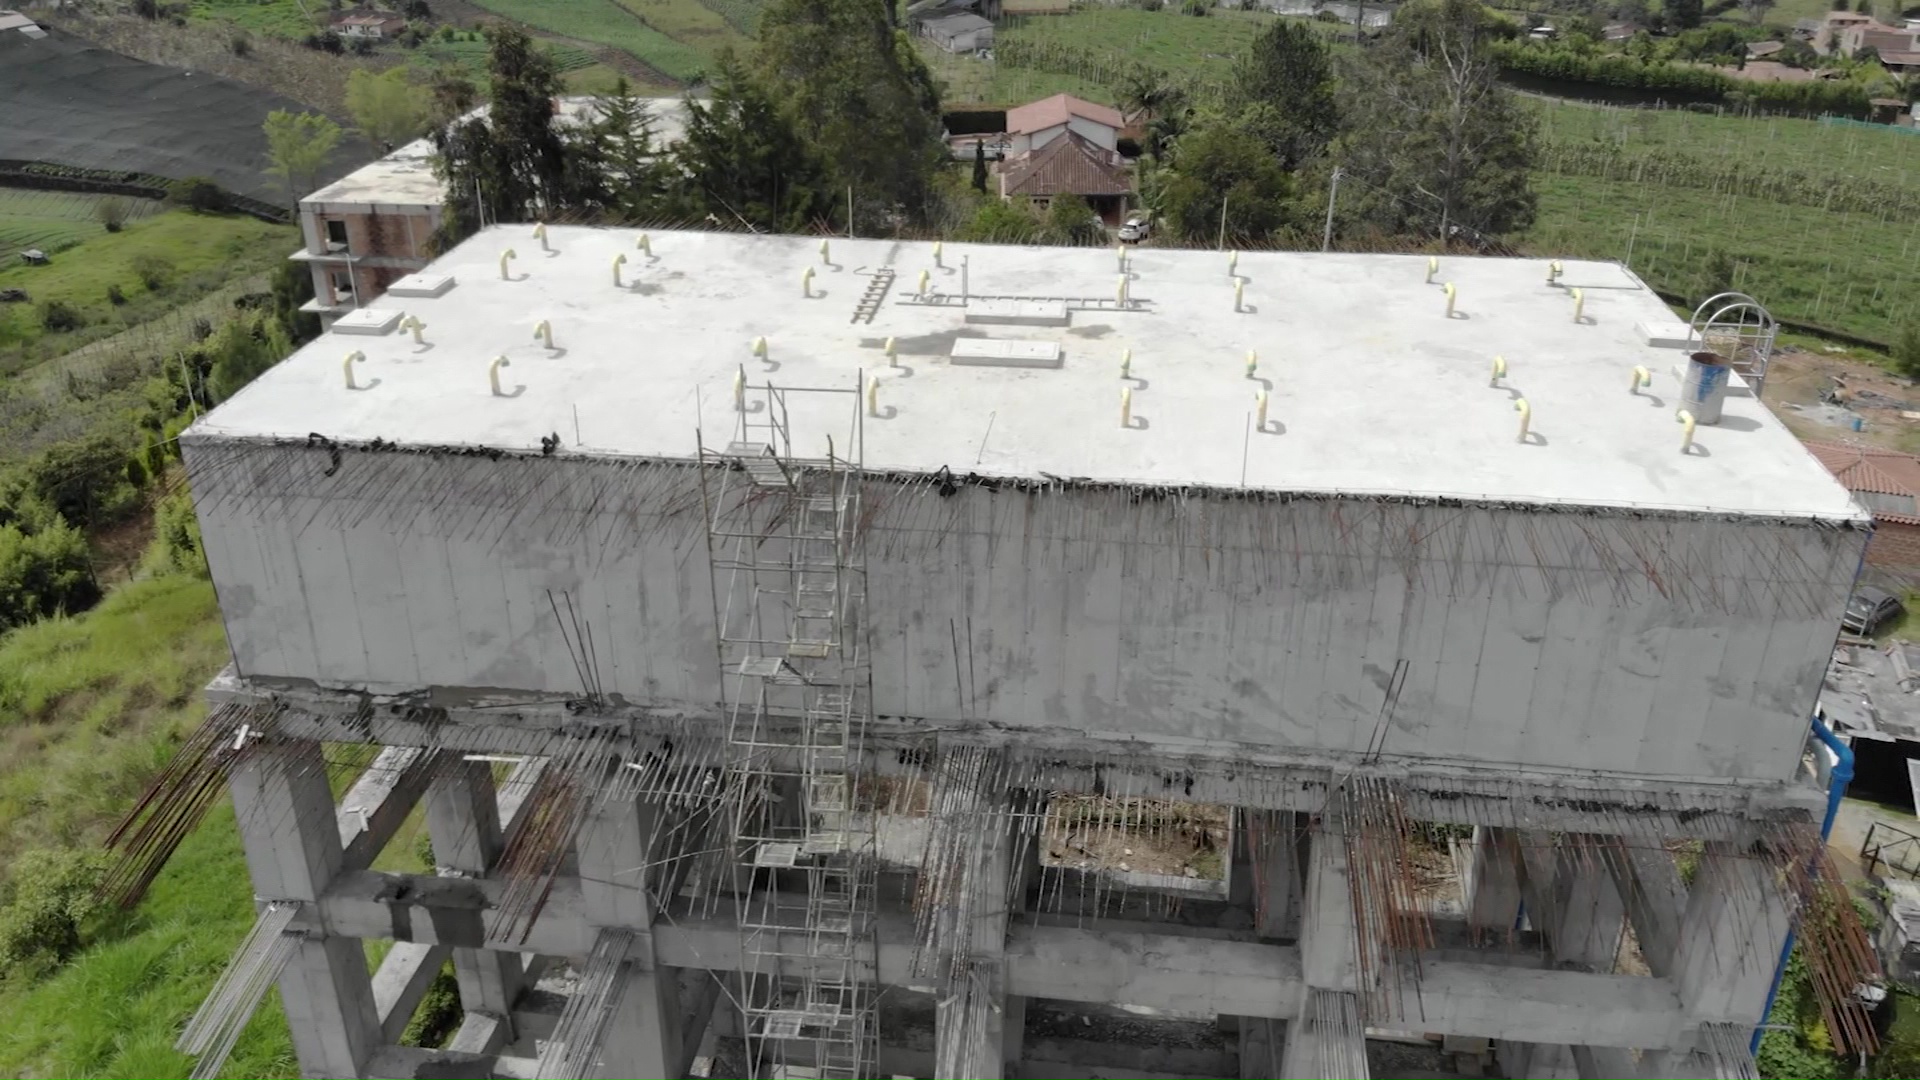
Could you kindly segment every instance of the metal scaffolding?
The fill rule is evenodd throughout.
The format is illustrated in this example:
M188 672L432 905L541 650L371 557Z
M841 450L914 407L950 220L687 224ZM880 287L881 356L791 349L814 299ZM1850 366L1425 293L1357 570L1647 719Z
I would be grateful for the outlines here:
M740 1000L753 1076L777 1076L794 1041L814 1044L805 1059L817 1076L854 1078L871 1074L877 1051L874 946L877 875L872 813L859 813L855 772L870 715L870 671L865 639L865 569L860 524L863 429L859 377L849 389L748 386L742 371L733 397L738 421L725 449L714 450L701 437L702 487L712 573L718 656L728 722L726 764L743 971ZM795 455L794 411L837 424L841 403L847 408L845 437L825 436L825 458Z

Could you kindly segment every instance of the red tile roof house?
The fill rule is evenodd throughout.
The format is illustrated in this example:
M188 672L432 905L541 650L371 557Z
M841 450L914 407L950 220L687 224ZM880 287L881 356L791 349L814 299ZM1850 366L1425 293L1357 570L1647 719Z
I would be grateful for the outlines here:
M1880 448L1824 443L1807 443L1808 448L1873 515L1876 529L1865 556L1870 566L1899 571L1920 572L1920 456Z
M1118 110L1061 94L1009 110L1007 116L1008 155L998 168L999 192L1003 198L1027 197L1043 208L1056 195L1072 194L1085 198L1096 214L1111 225L1120 222L1133 189L1131 174L1116 149L1119 132L1126 122Z

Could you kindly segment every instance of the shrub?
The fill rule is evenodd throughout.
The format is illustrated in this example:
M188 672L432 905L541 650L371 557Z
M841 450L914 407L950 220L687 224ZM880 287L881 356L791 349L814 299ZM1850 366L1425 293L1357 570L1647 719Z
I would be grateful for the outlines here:
M78 311L63 300L51 299L41 304L40 315L41 323L46 330L54 332L67 332L75 330L84 324L84 319Z
M169 186L168 197L171 202L199 212L222 212L228 209L229 201L225 192L210 179L203 177L190 177L175 182Z
M1896 371L1910 379L1920 380L1920 325L1910 324L1902 328L1892 350L1891 358Z
M0 526L0 631L26 624L63 612L74 613L87 609L99 599L100 593L93 575L85 538L78 530L55 518L52 524L30 534L17 525Z
M344 43L340 35L331 30L308 34L302 41L307 48L340 56L344 51Z
M183 492L168 497L160 502L155 512L155 541L158 560L168 569L205 577L206 565L199 523L189 496Z
M349 48L354 56L371 56L375 51L375 44L370 38L362 37L354 37Z
M249 36L243 32L236 32L229 38L229 49L235 57L245 58L251 54L251 44Z
M123 291L118 284L108 285L106 296L111 305L116 306L123 306L127 301Z
M39 499L68 522L83 529L110 522L128 510L134 495L124 480L127 452L112 436L97 433L87 438L57 443L30 460L21 469L21 481L27 494Z
M163 256L151 253L140 253L131 262L131 268L148 291L156 292L165 288L175 272L175 265Z
M118 233L130 215L130 207L124 198L111 197L101 201L96 207L95 216L109 233Z
M108 866L104 852L63 848L29 850L11 863L8 900L0 910L0 971L10 979L31 979L46 974L73 956L84 945L86 924L99 909L97 891Z

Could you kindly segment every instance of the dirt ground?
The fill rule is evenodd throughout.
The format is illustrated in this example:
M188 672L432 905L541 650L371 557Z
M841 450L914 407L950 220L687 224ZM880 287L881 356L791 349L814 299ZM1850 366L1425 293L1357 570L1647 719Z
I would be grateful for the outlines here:
M1041 859L1042 865L1113 869L1170 876L1219 880L1223 876L1228 837L1227 814L1225 807L1134 799L1107 799L1061 796L1050 805Z
M1804 441L1845 442L1920 453L1920 385L1844 352L1818 352L1796 347L1783 347L1775 356L1769 368L1764 399L1786 426ZM1838 397L1837 403L1822 403L1822 392L1831 389ZM1852 430L1853 417L1861 419L1861 431Z

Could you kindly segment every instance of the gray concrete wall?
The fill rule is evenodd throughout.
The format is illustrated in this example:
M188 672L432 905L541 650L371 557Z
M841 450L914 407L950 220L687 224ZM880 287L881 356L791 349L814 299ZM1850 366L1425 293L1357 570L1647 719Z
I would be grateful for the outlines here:
M1807 716L1866 538L1856 531L1760 519L1691 520L1330 499L1264 500L1056 488L1033 492L874 481L868 487L869 609L879 714L1279 747L1310 754L1363 751L1382 729L1386 754L1628 773L1782 779L1798 760ZM228 631L242 675L391 690L442 686L577 694L581 686L546 593L568 591L594 634L603 684L629 702L705 707L718 698L703 509L692 469L670 465L426 454L248 444L189 437L183 443ZM1385 729L1380 718L1397 668L1404 668Z

